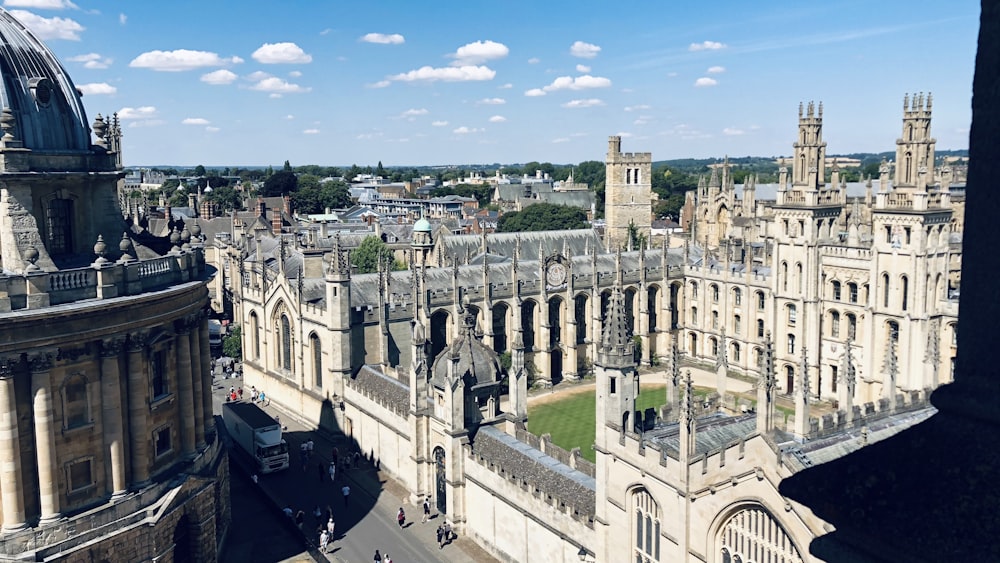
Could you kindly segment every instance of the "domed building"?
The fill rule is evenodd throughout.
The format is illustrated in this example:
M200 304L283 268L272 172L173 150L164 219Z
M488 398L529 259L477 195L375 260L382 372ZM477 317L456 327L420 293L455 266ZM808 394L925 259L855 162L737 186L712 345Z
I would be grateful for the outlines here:
M0 485L0 560L73 560L112 561L162 560L215 561L218 542L228 526L228 464L214 431L207 318L209 269L205 263L198 226L172 222L170 236L156 237L124 217L115 192L121 177L121 133L117 117L88 122L79 91L51 51L6 11L0 10L0 131Z

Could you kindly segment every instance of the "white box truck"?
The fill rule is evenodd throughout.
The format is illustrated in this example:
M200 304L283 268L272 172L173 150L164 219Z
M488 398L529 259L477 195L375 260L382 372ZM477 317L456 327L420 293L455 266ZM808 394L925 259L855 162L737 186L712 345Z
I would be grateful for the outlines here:
M257 471L264 474L282 470L288 468L289 464L288 446L282 435L280 424L256 405L251 403L233 402L223 404L223 420L227 431L234 443L255 461Z

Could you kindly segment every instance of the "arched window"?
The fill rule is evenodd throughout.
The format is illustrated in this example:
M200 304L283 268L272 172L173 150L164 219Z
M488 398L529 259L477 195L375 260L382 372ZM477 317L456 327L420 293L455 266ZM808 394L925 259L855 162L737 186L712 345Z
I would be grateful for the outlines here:
M787 336L787 346L788 354L793 355L795 352L795 335L790 333Z
M734 306L741 306L742 300L742 291L738 288L733 288L733 296Z
M290 371L292 370L292 363L291 328L290 321L287 315L282 314L280 318L281 357L281 368Z
M757 319L757 334L758 338L764 338L765 332L765 324L763 319Z
M849 301L852 303L858 303L858 287L856 283L850 282L846 285L848 286Z
M644 488L639 488L631 494L631 505L634 517L634 526L632 531L633 559L636 563L652 563L660 561L660 540L661 518L660 508L648 491Z
M692 326L697 326L698 324L698 312L697 307L692 306L691 309L691 322Z
M322 363L322 351L319 337L314 332L310 337L310 348L312 352L312 359L314 379L314 386L317 388L322 388L322 374L323 370Z
M887 337L892 341L898 343L899 341L899 333L900 329L899 324L895 321L887 321Z
M837 281L832 281L832 296L833 300L837 300L837 301L841 300L841 282Z
M804 283L803 268L801 263L796 263L795 267L796 269L796 281L798 288L798 292L801 293L804 291Z
M848 313L846 316L848 325L847 328L847 335L848 339L852 340L856 340L856 335L857 323L855 315Z
M831 337L835 338L839 338L840 332L840 314L836 311L832 311L830 314L830 323Z
M788 288L788 266L787 262L781 262L781 276L782 290L787 292Z
M737 342L733 342L731 348L731 354L733 362L741 362L741 345Z
M787 317L787 322L789 326L795 326L797 319L797 309L796 305L792 304L788 304L786 307Z
M761 291L757 291L756 293L757 305L757 309L761 311L765 310L765 294Z
M86 378L79 374L75 374L68 377L62 389L63 409L63 423L65 429L70 429L91 424L90 409Z
M883 290L883 307L888 308L890 299L890 278L888 274L883 274L881 278L882 282Z
M733 332L738 335L741 331L741 315L734 315L733 320Z
M718 356L719 347L718 340L714 337L710 337L709 340L711 351L712 356Z
M712 328L714 329L718 329L719 327L719 315L718 311L712 311Z
M711 292L712 301L714 302L718 302L719 300L719 286L715 284L711 284L710 288Z
M260 344L258 318L255 312L250 312L250 332L249 336L251 340L251 347L253 354L253 358L259 360L260 358Z
M904 275L901 278L901 307L902 311L908 311L908 292L909 286L908 281L908 277Z
M739 510L731 515L720 527L716 541L716 553L720 553L720 560L724 563L774 562L791 563L801 563L803 560L797 548L778 520L773 517L767 510L757 504Z
M691 295L689 296L693 299L697 299L698 295L698 285L696 282L692 281L690 284L690 289Z

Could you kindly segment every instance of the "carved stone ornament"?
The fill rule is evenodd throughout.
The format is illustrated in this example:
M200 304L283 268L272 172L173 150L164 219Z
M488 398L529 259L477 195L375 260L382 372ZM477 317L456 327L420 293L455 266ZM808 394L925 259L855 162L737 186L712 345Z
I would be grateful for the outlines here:
M41 352L37 353L28 354L28 361L30 372L43 372L48 371L52 368L53 362L53 357L51 353L47 352Z
M142 331L139 331L128 334L128 350L133 351L142 350L145 346L149 336L148 332Z
M66 348L62 347L57 349L56 359L57 361L76 362L81 357L87 354L88 350L86 345Z
M120 355L125 346L125 337L113 337L101 341L101 353L102 357L114 357Z
M0 379L6 379L14 376L16 370L21 361L20 355L8 355L4 356L0 356Z

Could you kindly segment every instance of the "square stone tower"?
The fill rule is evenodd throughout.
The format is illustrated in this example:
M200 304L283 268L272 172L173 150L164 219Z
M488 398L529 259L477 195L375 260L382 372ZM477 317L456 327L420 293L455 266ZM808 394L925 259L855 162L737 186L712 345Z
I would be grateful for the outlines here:
M634 225L638 233L649 239L652 215L651 166L651 153L621 153L621 136L610 136L606 165L605 196L605 240L609 248L627 246L629 224Z

